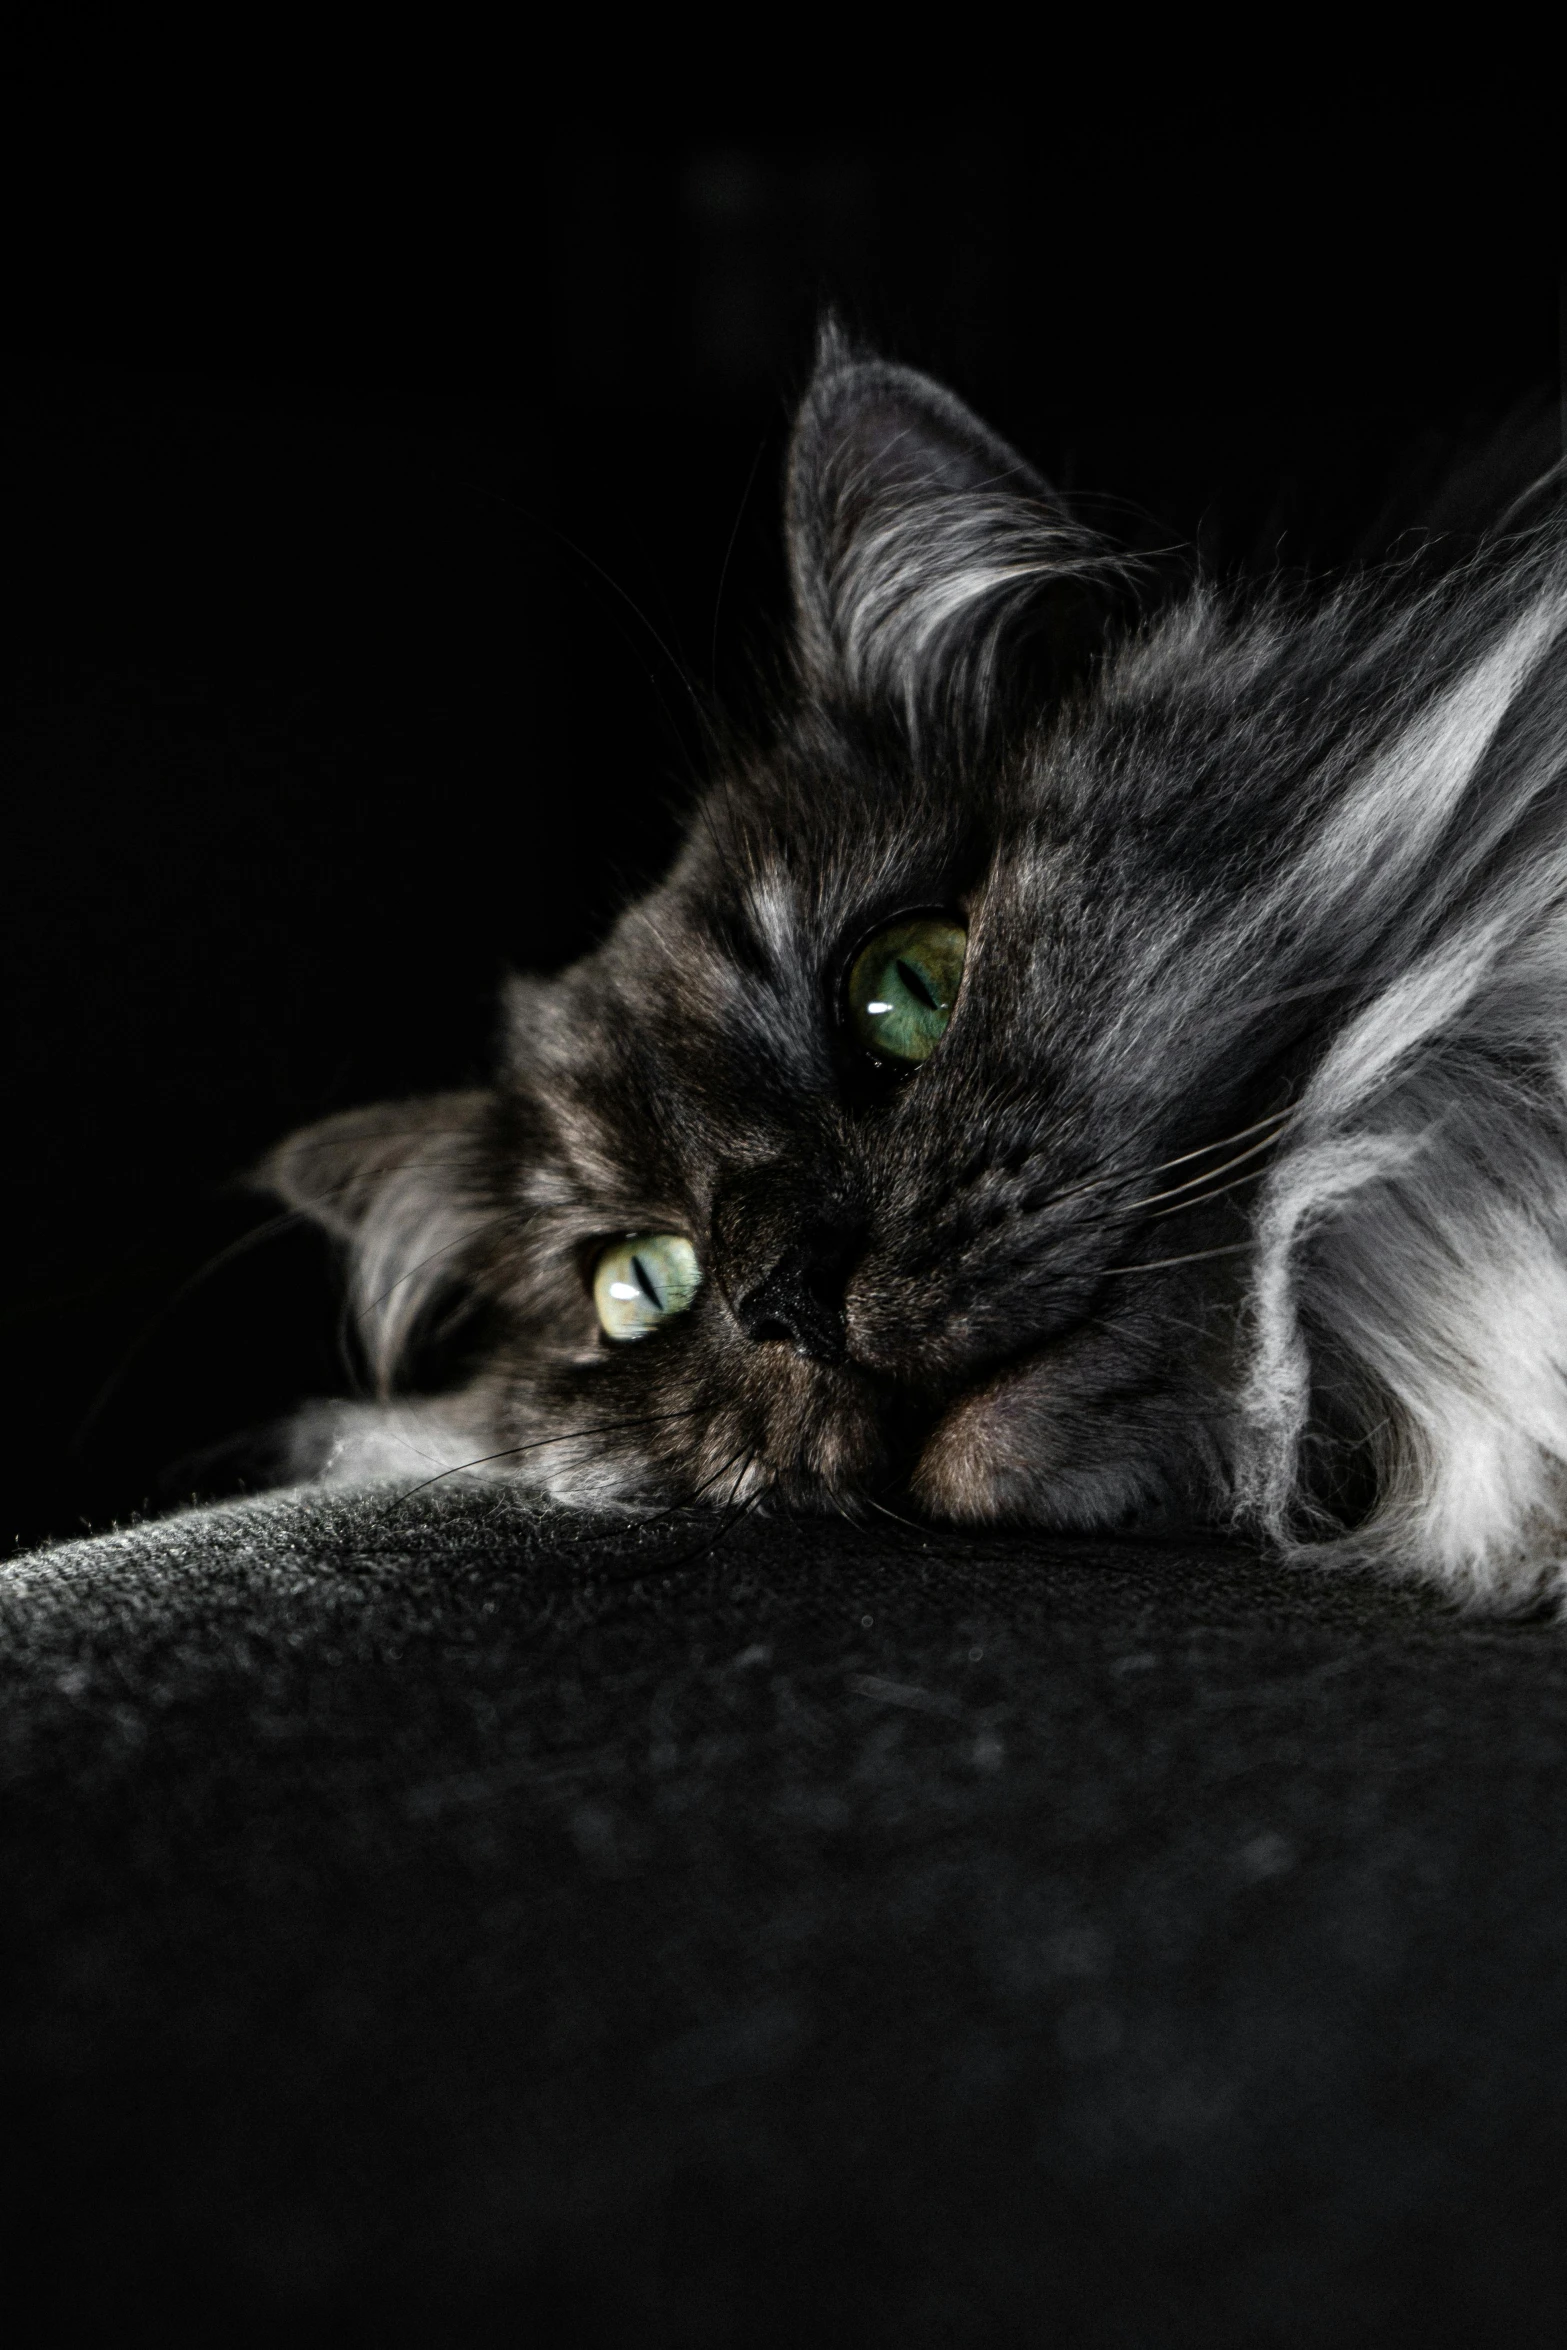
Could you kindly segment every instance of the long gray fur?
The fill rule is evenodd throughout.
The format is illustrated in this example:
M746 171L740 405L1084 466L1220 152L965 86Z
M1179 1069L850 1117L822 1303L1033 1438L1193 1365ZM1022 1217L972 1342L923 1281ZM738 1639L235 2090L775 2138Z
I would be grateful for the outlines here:
M1567 565L1558 527L1498 537L1440 574L1412 563L1321 591L1229 594L1202 580L1131 611L1125 567L951 394L828 333L796 425L785 506L797 619L792 680L763 739L730 742L673 870L584 961L553 980L515 981L493 1090L346 1114L281 1146L266 1180L343 1236L378 1401L315 1407L300 1421L293 1463L336 1476L443 1474L469 1463L578 1503L755 1502L1098 1528L1179 1517L1260 1530L1285 1553L1367 1558L1494 1605L1567 1592ZM845 958L877 923L917 907L960 909L971 936L958 1012L931 1060L896 1088L858 1067L837 1018ZM586 1277L607 1238L648 1229L688 1233L708 1275L694 1308L636 1347L600 1338ZM455 1393L398 1395L399 1367L422 1317L457 1285L490 1314L482 1361ZM777 1279L803 1284L840 1339L804 1347L748 1333L744 1301Z

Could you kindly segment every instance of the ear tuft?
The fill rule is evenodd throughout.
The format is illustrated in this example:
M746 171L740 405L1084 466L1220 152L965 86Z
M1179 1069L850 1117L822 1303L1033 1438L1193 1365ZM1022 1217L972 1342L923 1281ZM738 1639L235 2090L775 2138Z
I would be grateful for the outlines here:
M379 1393L388 1392L417 1320L436 1293L475 1268L477 1244L494 1219L495 1205L486 1171L486 1143L495 1102L490 1094L473 1090L351 1110L296 1133L275 1148L256 1170L256 1180L349 1245L350 1306Z
M1033 469L950 393L918 372L857 350L831 317L820 331L816 368L795 423L787 474L786 521L800 656L807 679L819 691L892 700L915 730L934 705L963 690L983 704L988 696L998 638L1009 620L1052 587L1102 576L1112 567L1104 552Z

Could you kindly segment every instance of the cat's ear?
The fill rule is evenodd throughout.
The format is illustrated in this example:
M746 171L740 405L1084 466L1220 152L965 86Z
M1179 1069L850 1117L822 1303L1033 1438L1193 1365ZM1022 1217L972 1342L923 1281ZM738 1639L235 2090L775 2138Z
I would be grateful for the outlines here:
M1028 609L1078 640L1084 596L1114 568L1093 536L1072 521L1059 497L1032 468L949 392L914 370L859 352L829 320L820 336L815 372L796 418L787 470L786 527L800 661L808 683L815 691L861 699L890 698L912 723L960 690L986 696L1002 631Z
M349 1110L295 1133L275 1148L256 1170L255 1180L348 1245L351 1303L357 1331L379 1391L386 1392L416 1324L435 1294L474 1275L481 1242L495 1221L491 1139L496 1107L493 1095L473 1090Z

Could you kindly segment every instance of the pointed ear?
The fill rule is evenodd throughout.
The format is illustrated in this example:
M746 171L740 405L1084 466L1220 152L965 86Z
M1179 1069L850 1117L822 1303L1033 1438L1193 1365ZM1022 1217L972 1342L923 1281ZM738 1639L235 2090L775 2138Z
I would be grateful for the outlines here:
M387 1392L418 1317L436 1294L477 1271L480 1243L497 1214L487 1150L495 1113L494 1096L474 1090L348 1111L300 1131L276 1147L256 1171L256 1181L349 1245L351 1307L379 1392Z
M820 336L815 374L796 418L787 472L786 525L800 659L808 682L819 692L890 698L912 724L963 689L986 700L999 637L1024 610L1050 604L1059 619L1068 590L1107 576L1114 565L1092 536L1072 521L1060 499L1032 468L943 388L914 371L855 350L831 320Z

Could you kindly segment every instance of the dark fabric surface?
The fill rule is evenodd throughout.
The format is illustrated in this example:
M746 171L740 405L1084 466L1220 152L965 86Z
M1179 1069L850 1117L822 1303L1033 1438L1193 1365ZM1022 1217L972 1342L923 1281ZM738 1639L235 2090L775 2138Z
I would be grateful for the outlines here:
M1288 1573L1236 1551L926 1538L899 1525L745 1521L721 1543L689 1517L626 1530L450 1488L400 1504L385 1495L242 1504L54 1551L0 1575L7 2296L45 2284L29 2338L496 2342L1265 2344L1557 2342L1567 2315L1567 1636L1550 1625L1464 1622L1418 1595Z

